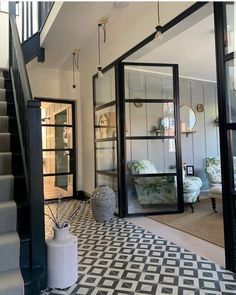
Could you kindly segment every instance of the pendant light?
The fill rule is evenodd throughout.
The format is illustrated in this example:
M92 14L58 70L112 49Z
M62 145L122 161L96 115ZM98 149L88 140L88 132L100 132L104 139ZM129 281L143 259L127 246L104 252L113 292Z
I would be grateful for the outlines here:
M75 77L75 70L78 70L79 68L79 57L80 49L78 48L76 49L74 49L72 53L72 59L73 75L73 82L72 87L75 88L76 88Z
M155 39L157 40L161 40L162 38L162 29L163 27L161 26L160 17L160 3L158 0L157 5L157 23L156 30Z
M101 40L100 33L102 29L103 34L103 43L107 42L106 41L106 25L108 21L108 18L106 17L101 17L99 20L97 30L98 28L98 68L97 66L98 71L97 73L99 78L101 78L103 75L101 63Z

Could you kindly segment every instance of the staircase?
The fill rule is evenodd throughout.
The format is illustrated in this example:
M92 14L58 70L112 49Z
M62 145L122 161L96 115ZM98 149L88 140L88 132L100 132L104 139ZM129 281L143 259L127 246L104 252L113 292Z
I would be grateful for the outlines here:
M20 239L17 230L17 207L14 196L14 183L17 183L17 174L15 178L13 173L17 171L16 167L13 163L20 155L15 151L19 145L17 143L16 124L14 116L14 107L11 86L11 82L8 78L8 73L6 72L0 71L0 295L24 295L24 283L20 269ZM17 194L22 193L18 191Z

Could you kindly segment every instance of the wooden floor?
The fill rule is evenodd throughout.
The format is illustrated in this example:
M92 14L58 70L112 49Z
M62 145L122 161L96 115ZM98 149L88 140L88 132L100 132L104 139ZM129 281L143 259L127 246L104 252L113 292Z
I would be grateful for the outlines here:
M221 266L225 267L225 262L224 249L211 243L207 242L196 237L191 235L158 222L151 219L147 217L134 217L130 218L125 218L129 221L149 231L162 237L163 238L173 242L180 246L184 247L184 248L209 260Z

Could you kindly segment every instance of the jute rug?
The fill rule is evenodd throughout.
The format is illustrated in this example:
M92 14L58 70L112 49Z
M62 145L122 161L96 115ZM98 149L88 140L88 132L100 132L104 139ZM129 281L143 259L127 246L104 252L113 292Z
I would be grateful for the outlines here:
M195 204L195 210L193 214L188 206L185 207L185 212L181 214L177 214L159 215L150 216L148 217L164 224L185 232L207 241L214 244L224 248L223 218L222 211L222 204L220 200L216 200L217 204L217 209L218 213L214 213L212 209L210 199L204 199Z

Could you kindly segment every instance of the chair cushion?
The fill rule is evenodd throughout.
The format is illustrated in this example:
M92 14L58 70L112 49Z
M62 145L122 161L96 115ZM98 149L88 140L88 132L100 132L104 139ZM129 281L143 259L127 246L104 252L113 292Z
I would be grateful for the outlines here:
M157 173L157 170L154 165L150 160L136 160L129 162L127 165L130 173L133 174L148 174Z

